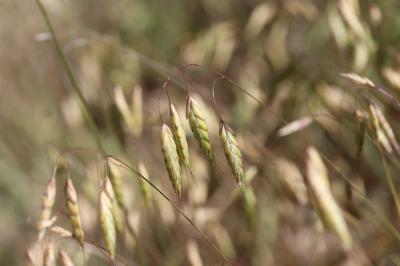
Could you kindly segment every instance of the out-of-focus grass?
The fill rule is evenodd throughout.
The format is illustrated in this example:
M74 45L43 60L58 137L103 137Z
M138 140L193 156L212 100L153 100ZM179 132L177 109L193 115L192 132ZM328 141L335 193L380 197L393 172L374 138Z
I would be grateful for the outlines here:
M172 71L183 64L196 63L215 68L225 73L266 104L260 105L226 83L216 90L218 107L227 123L233 127L243 154L245 169L258 169L250 184L256 200L253 207L250 198L235 196L233 178L218 141L218 125L212 103L210 87L216 75L201 68L192 67L188 72L191 94L201 97L216 155L216 169L222 184L213 183L213 174L198 148L185 119L194 175L198 180L197 186L185 182L182 206L195 222L235 264L242 265L385 265L399 260L399 242L377 216L370 203L381 211L380 216L392 223L398 231L399 224L393 199L386 181L379 144L370 129L366 131L363 152L357 156L356 121L353 115L355 109L367 113L369 101L380 107L397 137L399 108L395 104L400 89L399 18L400 7L397 1L332 0L272 1L143 1L59 1L41 0L47 10L87 101L107 151L136 167L139 160L145 164L153 181L175 199L160 152L157 100L163 82ZM22 265L21 255L36 239L36 227L42 194L57 156L67 149L78 147L95 148L95 142L82 116L77 98L72 89L35 1L3 0L0 4L0 198L1 213L0 234L0 265ZM136 231L139 245L132 239L119 240L116 252L130 262L153 265L208 265L218 262L217 254L155 193L153 211L146 211L137 180L126 172L121 171L132 224ZM314 146L349 177L364 197L354 192L350 204L344 180L327 163L333 196L342 208L354 242L353 250L344 253L337 238L324 230L312 199L304 190L305 143ZM93 153L82 151L69 157L75 186L81 196L82 221L89 240L103 245L96 214L98 180L102 166ZM132 101L133 89L139 85L143 88L143 133L134 135L115 102L114 88L120 86L130 109L137 99ZM180 115L184 120L185 98L182 74L173 78L170 93ZM314 122L285 137L276 136L284 121L291 121L310 116ZM375 88L364 89L339 74L351 72L365 76L392 95L388 97ZM60 225L69 229L61 190L66 173L60 173L55 211ZM399 168L398 155L385 151L385 156L397 190ZM56 241L68 252L76 251L73 241ZM90 256L89 265L107 264L107 260ZM162 95L161 112L167 117L167 99ZM256 211L249 217L252 207Z

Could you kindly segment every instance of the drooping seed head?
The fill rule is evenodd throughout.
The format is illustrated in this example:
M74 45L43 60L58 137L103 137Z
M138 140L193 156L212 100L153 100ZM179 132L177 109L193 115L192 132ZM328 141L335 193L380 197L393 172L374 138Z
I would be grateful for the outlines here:
M369 107L369 111L371 126L370 125L372 136L377 140L378 144L382 146L384 150L390 154L394 151L391 145L390 141L382 128L378 115L377 107L370 103Z
M118 167L116 165L112 164L108 164L110 170L109 181L110 179L112 185L112 189L114 192L114 196L116 201L121 208L125 208L125 202L124 198L122 181L121 174Z
M185 132L178 114L173 104L171 102L170 107L170 112L172 128L172 132L174 137L177 148L180 161L181 161L188 170L190 170L190 165L189 150Z
M206 156L209 162L212 164L214 163L214 157L212 145L210 139L207 125L205 120L197 104L193 98L189 97L187 101L186 110L186 115L189 122L190 127L202 151Z
M112 202L112 212L116 231L121 234L123 233L124 229L124 224L125 220L124 219L124 215L123 211L115 199L115 195L112 184L110 180L110 178L106 177L104 183L104 189L107 194L111 200Z
M84 233L81 222L79 211L77 194L72 182L72 178L68 177L65 186L65 198L69 216L71 222L73 234L74 238L78 241L81 246L83 246L84 242Z
M174 140L173 135L169 127L165 124L163 124L162 127L161 137L162 149L164 160L169 176L171 182L178 196L181 196L182 184L181 171L180 167L179 158L176 145Z
M115 255L116 245L116 233L115 224L113 216L113 200L105 190L105 189L100 192L99 199L99 217L107 250L111 259L114 259Z
M240 185L245 182L245 178L243 168L242 156L236 139L230 129L221 121L219 131L220 139L226 158L238 184Z
M352 243L352 239L341 210L334 198L329 183L327 170L317 150L313 147L309 147L307 150L307 178L311 194L314 197L317 209L322 221L324 222L329 229L336 233L342 243L343 247L347 249L351 247Z

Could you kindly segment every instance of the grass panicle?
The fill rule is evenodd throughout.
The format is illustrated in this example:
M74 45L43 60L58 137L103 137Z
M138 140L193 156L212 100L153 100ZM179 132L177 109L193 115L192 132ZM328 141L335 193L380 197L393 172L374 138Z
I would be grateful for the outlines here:
M321 219L330 231L331 230L336 233L345 249L350 249L352 245L352 238L351 236L340 207L334 198L330 187L327 170L317 150L313 147L308 147L307 149L306 174L311 194L315 202L318 214L320 215Z
M370 126L371 134L374 139L376 139L377 143L388 153L391 154L393 153L393 149L391 144L390 141L382 128L380 120L378 116L378 107L372 104L369 105Z
M193 98L189 97L186 106L186 116L189 121L190 128L194 135L202 151L205 155L210 163L214 166L214 157L213 148L210 139L207 125L203 115L198 105Z
M69 175L68 177L65 186L65 199L69 217L72 226L73 236L79 243L83 248L84 242L84 233L81 222L79 211L78 201L78 197L75 189L72 182L72 180Z
M112 212L116 231L120 234L122 234L124 230L125 220L124 213L123 211L115 199L115 193L110 178L106 177L104 183L104 187L107 194L112 199Z
M182 189L182 181L180 165L179 161L179 157L176 144L172 133L168 125L164 124L162 126L161 136L162 150L164 160L169 176L170 180L173 186L176 193L181 197Z
M122 209L125 209L125 201L123 191L122 179L121 174L118 168L113 165L108 165L109 169L110 169L109 174L109 179L111 182L114 193L115 200Z
M219 133L220 139L224 152L226 158L238 184L241 185L245 182L245 177L243 169L243 165L241 152L237 141L232 131L227 127L223 121L220 122Z
M116 248L116 232L115 223L113 215L113 200L111 192L107 188L105 182L104 188L100 191L99 198L99 218L103 234L104 239L108 253L111 259L114 260L115 256Z

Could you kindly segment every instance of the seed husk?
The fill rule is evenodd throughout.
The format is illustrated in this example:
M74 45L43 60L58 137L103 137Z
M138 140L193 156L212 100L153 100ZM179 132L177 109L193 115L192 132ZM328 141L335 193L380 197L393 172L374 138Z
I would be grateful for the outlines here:
M72 182L72 180L69 175L68 177L65 186L65 196L66 204L68 211L73 231L73 236L79 243L83 248L84 240L84 232L82 226L79 212L78 199L77 194Z
M193 98L189 97L187 101L186 110L186 115L189 122L190 127L202 151L205 155L210 163L214 165L214 157L212 145L210 139L207 125L205 120L200 110L198 105Z
M173 135L168 125L164 124L163 123L162 128L161 136L162 150L164 160L169 176L171 182L175 190L179 197L181 196L182 184L181 172L179 160L179 157Z
M231 131L225 124L223 121L221 121L219 131L220 139L226 158L238 184L241 185L245 182L245 178L243 168L242 156L236 139Z
M344 248L350 249L352 245L352 239L340 207L334 198L330 187L327 170L317 150L313 147L309 147L307 150L307 178L311 194L315 201L316 207L321 218L325 225L337 235L341 241Z
M186 168L186 169L190 171L191 170L188 144L186 139L186 135L177 111L176 110L173 104L171 102L170 107L170 112L172 128L172 131L177 148L180 161L181 161Z
M99 217L107 250L111 259L114 259L115 255L116 245L116 235L115 222L113 216L113 200L110 196L109 191L108 194L105 188L100 192L99 199Z

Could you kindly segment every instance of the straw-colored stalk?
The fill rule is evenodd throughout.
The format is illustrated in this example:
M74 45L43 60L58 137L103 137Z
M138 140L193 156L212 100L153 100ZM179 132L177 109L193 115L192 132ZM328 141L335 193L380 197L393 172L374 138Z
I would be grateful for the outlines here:
M334 198L330 187L327 170L317 150L313 147L308 147L307 152L307 178L311 195L312 195L319 214L324 224L338 236L341 241L344 248L346 249L350 249L352 245L352 239L341 210Z
M41 210L40 219L38 223L39 237L39 241L43 238L45 231L45 229L52 225L55 221L55 217L51 218L52 209L55 201L56 193L56 179L54 174L49 181L45 192L42 197L42 203Z
M198 105L193 98L189 97L187 101L186 110L186 115L189 122L190 127L202 151L206 156L208 160L211 164L214 164L214 157L212 145L210 139L207 125L203 115L200 110Z
M225 123L221 121L219 131L220 139L226 158L238 184L240 185L245 182L245 178L243 169L243 165L241 152L239 148L238 143L235 137L229 128L225 124Z
M162 151L165 163L169 176L171 182L173 186L175 191L180 198L182 189L182 182L181 171L180 167L179 158L176 145L174 140L173 135L168 125L164 124L162 126L161 139L162 147Z
M67 207L70 220L72 226L73 236L79 243L83 248L84 242L84 233L81 222L79 211L78 201L78 197L75 189L73 185L72 180L70 177L68 177L65 186L65 195L66 205Z
M113 200L110 196L105 189L100 192L99 199L99 217L107 250L111 259L115 259L116 245L116 233L115 224L113 216Z

